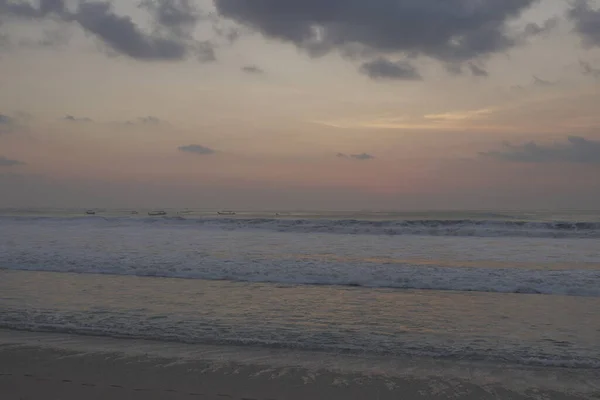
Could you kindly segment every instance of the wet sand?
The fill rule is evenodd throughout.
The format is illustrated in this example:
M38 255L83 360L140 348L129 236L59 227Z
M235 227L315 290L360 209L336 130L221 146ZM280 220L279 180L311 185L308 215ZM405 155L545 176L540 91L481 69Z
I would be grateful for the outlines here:
M354 357L224 347L158 343L139 340L86 337L47 333L33 333L0 330L0 400L153 399L315 400L460 399L600 399L599 379L600 372L596 370L530 369L511 373L502 368L487 370L473 366L449 367L450 363L393 360L385 362Z

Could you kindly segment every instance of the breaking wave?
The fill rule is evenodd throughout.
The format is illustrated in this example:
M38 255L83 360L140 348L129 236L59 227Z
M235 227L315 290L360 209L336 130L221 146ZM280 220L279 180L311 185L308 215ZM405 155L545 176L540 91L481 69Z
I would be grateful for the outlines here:
M404 264L384 265L362 263L348 264L338 263L316 264L297 262L270 264L266 261L259 263L243 261L236 262L232 261L218 263L214 260L174 263L170 265L151 265L147 262L126 263L117 259L108 258L96 261L67 260L63 259L58 263L49 260L30 262L23 260L18 264L8 265L0 269L136 276L141 277L153 277L278 284L285 285L337 286L391 289L404 289L525 294L536 294L593 297L600 297L600 270L555 270L546 271L523 269L455 268Z
M324 233L358 235L415 235L471 237L528 237L551 238L600 238L600 222L556 221L539 222L512 220L476 220L468 219L456 220L452 219L444 220L409 220L318 219L260 218L199 218L175 216L154 218L150 217L78 217L66 218L44 217L0 217L0 221L7 220L14 222L35 222L53 224L83 224L119 226L128 226L137 225L158 227L176 225L192 229L200 227L233 230L251 229L298 233Z

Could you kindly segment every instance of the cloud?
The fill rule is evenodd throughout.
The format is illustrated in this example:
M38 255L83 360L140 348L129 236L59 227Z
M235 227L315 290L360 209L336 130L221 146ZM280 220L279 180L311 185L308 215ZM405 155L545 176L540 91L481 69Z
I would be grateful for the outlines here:
M26 163L16 160L7 158L3 156L0 156L0 167L8 167L20 165L24 165Z
M469 63L468 65L472 75L480 77L487 77L488 75L488 73L484 68L480 67L473 63Z
M66 12L66 8L64 0L38 0L39 7L34 7L30 2L15 2L8 0L0 0L0 14L6 14L24 18L30 18L32 19L44 17L50 14L62 15Z
M102 2L85 2L80 4L78 11L73 17L85 30L93 34L118 53L126 55L132 58L144 60L180 60L186 58L188 51L188 44L178 38L168 38L157 36L147 35L140 31L136 24L128 16L118 16L112 12L110 3Z
M505 142L503 150L480 153L482 156L491 157L502 160L508 161L530 163L568 163L591 164L600 164L600 141L596 141L576 136L569 136L567 143L555 143L546 145L538 144L532 141L523 145L513 145Z
M472 76L481 77L485 77L489 76L487 71L481 64L481 62L473 62L471 61L466 64L466 68ZM452 75L463 75L465 72L465 66L461 63L453 62L445 63L444 66L445 70Z
M93 120L87 117L76 117L71 115L67 115L62 119L71 122L93 122Z
M190 145L182 146L178 147L178 150L182 152L186 152L195 154L200 155L211 155L217 153L213 149L200 145L196 144L192 144Z
M535 36L547 33L559 26L559 20L556 16L547 20L541 25L533 23L529 23L525 26L524 31L524 36Z
M9 125L14 123L14 119L6 115L0 114L0 125Z
M13 118L6 115L0 114L0 134L10 132L14 128L16 124L16 120Z
M436 114L427 114L422 117L427 120L442 121L457 121L472 120L477 119L484 118L488 116L494 112L494 109L490 108L484 108L486 109L481 109L462 111L449 112Z
M142 117L138 119L139 123L144 124L157 125L162 123L162 122L159 118L152 116L148 116L146 117Z
M363 63L360 69L360 72L373 79L413 80L421 80L422 78L418 71L409 63L405 61L401 61L393 62L382 57L369 62Z
M0 0L0 15L29 19L40 19L51 15L65 22L74 22L80 25L83 30L99 39L108 47L119 54L146 61L174 61L183 60L194 54L201 62L215 61L215 47L209 42L198 42L193 37L193 31L200 17L191 4L185 0L145 0L141 6L151 12L157 26L162 27L150 34L146 33L128 16L121 16L114 13L111 2L105 1L80 1L74 12L69 11L62 0L42 0L37 8L29 3L13 3L6 0Z
M504 51L516 45L519 39L508 32L508 21L518 16L537 1L530 0L477 1L469 0L368 0L303 0L214 0L217 10L221 16L228 18L253 29L268 37L291 43L317 57L335 51L345 52L351 49L365 49L357 53L423 55L445 62L464 62Z
M592 9L588 0L576 0L572 8L568 12L568 17L575 23L575 32L579 35L586 46L592 47L596 46L600 47L600 10L594 10Z
M533 75L533 84L536 86L546 87L555 85L555 82L554 82L540 78L537 76Z
M375 157L371 155L366 153L356 154L352 154L348 155L344 153L338 153L337 152L336 157L341 158L353 159L363 161L375 159Z
M242 71L247 73L250 74L264 74L265 72L263 69L257 66L253 65L249 65L247 66L243 66L241 69Z
M235 28L227 27L221 27L217 21L213 21L213 30L217 36L225 39L229 44L233 43L238 40L241 35L240 30Z
M123 126L131 126L135 125L140 126L153 126L168 125L168 122L157 117L149 115L132 120L120 121L104 122L100 121L96 121L88 117L82 117L74 116L69 114L61 119L68 122L77 123L89 123L104 124L106 123L114 125Z
M144 0L140 3L140 7L148 10L152 14L157 25L163 28L170 33L180 37L192 37L194 29L199 21L204 17L194 4L188 0Z
M53 29L45 29L40 38L34 39L25 38L18 41L18 46L32 49L41 48L59 48L67 45L70 40L70 36L68 31L65 26L59 26Z
M596 68L591 65L590 63L582 61L580 61L581 70L584 75L588 75L596 78L600 77L600 68Z
M211 62L216 61L216 54L214 45L209 41L205 41L201 42L197 42L193 47L193 51L198 61L208 63L206 62Z
M130 120L118 122L112 122L112 124L131 126L137 125L138 126L142 125L145 126L153 126L168 125L168 122L159 118L155 116L150 116L140 117L134 120Z
M54 12L59 14L64 12L66 8L65 5L65 1L63 0L40 0L40 11L45 14L49 13Z
M6 34L4 33L0 33L0 51L1 51L10 47L11 45L11 41L10 37ZM1 25L1 20L0 22L0 27Z

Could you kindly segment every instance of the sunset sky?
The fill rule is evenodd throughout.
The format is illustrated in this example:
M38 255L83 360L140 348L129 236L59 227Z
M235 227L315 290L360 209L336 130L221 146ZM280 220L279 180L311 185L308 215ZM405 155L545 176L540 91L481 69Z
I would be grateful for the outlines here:
M0 207L203 207L249 209L347 209L600 208L600 1L528 0L200 0L30 1L0 0Z

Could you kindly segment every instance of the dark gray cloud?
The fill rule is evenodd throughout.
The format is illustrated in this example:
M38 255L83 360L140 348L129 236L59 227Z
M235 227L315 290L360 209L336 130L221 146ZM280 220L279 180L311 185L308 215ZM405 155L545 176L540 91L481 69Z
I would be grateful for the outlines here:
M31 18L33 19L43 17L52 14L62 15L66 12L66 8L64 0L41 0L37 1L38 7L36 7L29 2L24 2L22 1L16 2L8 0L0 0L0 14L11 15L24 18Z
M208 41L204 41L200 42L196 42L193 46L192 49L197 59L201 62L209 62L216 61L216 56L215 47L212 42Z
M9 35L0 33L0 51L5 50L13 50L17 48L37 49L44 48L42 49L58 48L63 47L69 43L70 35L64 26L51 29L47 29L42 32L38 38L13 38Z
M11 40L8 34L4 33L0 33L0 51L10 47L11 43ZM0 27L1 25L1 20L0 22Z
M53 29L49 29L45 30L40 37L36 39L32 39L26 38L18 41L18 46L28 48L58 48L67 45L70 39L70 35L68 31L65 26L61 26Z
M375 158L375 157L369 154L365 153L360 153L362 154L351 154L350 157L351 158L359 160L370 160Z
M580 64L582 72L585 75L594 76L592 77L599 78L600 76L600 68L593 67L590 63L584 61L580 61Z
M14 128L16 124L16 120L13 118L6 115L0 114L0 134L10 132Z
M180 60L185 58L189 52L188 44L178 38L168 38L144 34L130 17L117 15L112 11L110 2L86 2L80 4L77 12L73 17L85 30L95 35L111 48L119 53L141 60Z
M349 48L361 47L380 54L390 54L425 55L446 62L464 62L505 50L517 44L518 40L508 31L507 22L531 6L536 0L477 1L469 0L313 0L215 0L217 11L224 17L231 19L260 32L265 36L294 44L314 56L323 55L335 50L343 52Z
M14 123L14 118L10 117L6 115L0 114L0 125L10 125Z
M212 149L201 145L195 144L190 144L192 145L187 145L178 147L178 150L182 152L186 152L195 154L200 155L210 155L215 154L215 150Z
M541 25L533 23L528 23L525 27L524 32L524 36L528 37L529 36L535 36L547 33L558 27L559 23L559 20L556 16L547 20Z
M112 122L119 125L134 126L148 126L146 127L155 126L168 125L168 122L159 118L155 116L144 116L146 117L141 117L134 120L130 120L122 122Z
M573 5L573 6L568 12L568 17L575 23L575 31L582 39L584 45L592 47L595 46L600 46L600 10L596 10L592 9L588 0L576 0Z
M373 79L383 79L406 80L421 80L422 78L416 68L406 61L400 61L394 62L382 57L362 64L359 71Z
M469 63L468 66L470 71L472 75L482 77L486 77L488 76L488 72L483 68L473 63Z
M70 122L93 122L93 120L87 117L76 117L72 115L66 115L63 119Z
M596 141L576 136L570 136L566 143L556 143L545 145L536 143L532 141L523 145L513 145L505 142L503 150L481 153L481 155L508 161L530 163L569 163L592 164L600 164L600 141Z
M463 69L461 64L459 63L446 63L444 66L447 72L453 75L459 75L463 74Z
M255 65L246 65L248 66L244 66L240 69L244 72L251 74L264 74L265 72L263 69Z
M447 63L443 66L449 74L454 75L461 75L465 74L465 70L473 76L481 77L485 77L489 76L487 70L482 66L480 62L469 62L465 65L458 63L455 62L451 63Z
M535 86L539 86L544 87L551 86L555 85L555 82L554 82L537 77L539 76L533 75L533 83Z
M13 166L22 165L24 164L24 162L12 159L7 158L3 156L0 156L0 167L9 167Z
M238 40L241 35L240 29L229 27L225 27L221 26L218 19L212 21L213 32L218 36L225 39L229 44L233 43Z
M116 15L109 1L80 1L74 12L69 11L62 0L42 0L37 7L27 2L14 3L7 0L0 0L0 16L5 15L22 18L37 19L53 16L65 22L75 22L81 26L84 31L93 35L100 40L109 48L117 53L136 59L149 61L160 60L172 61L181 60L193 55L203 62L215 61L215 47L209 42L198 42L193 37L193 31L200 17L193 4L185 0L146 0L141 5L150 11L157 26L164 29L151 33L146 33L128 16Z
M337 153L336 157L341 158L353 159L363 161L375 159L375 157L367 153L355 154L350 154L348 155L344 153Z
M179 37L191 37L197 24L203 17L201 13L193 2L189 0L144 0L140 3L140 7L149 10L153 16L158 26Z
M157 125L162 123L162 122L159 118L152 116L145 116L147 117L142 117L138 119L139 123L146 124Z
M33 5L29 2L4 0L0 0L0 19L3 17L14 17L33 20L51 16L57 18L64 18L67 11L64 0L37 0L37 7ZM43 38L37 40L27 39L23 39L16 42L12 40L11 36L5 33L0 35L0 48L11 48L16 45L29 48L44 47L46 48L59 46L65 43L68 39L62 31L58 30L45 31Z
M149 116L140 117L133 120L108 122L109 124L131 126L136 125L155 126L164 125L168 124L168 122L157 117L149 115ZM88 117L84 117L74 116L69 114L61 119L68 122L77 123L95 123L102 124L107 122L95 121Z
M40 0L40 11L42 14L46 14L54 12L54 13L61 14L65 12L66 8L64 0Z

